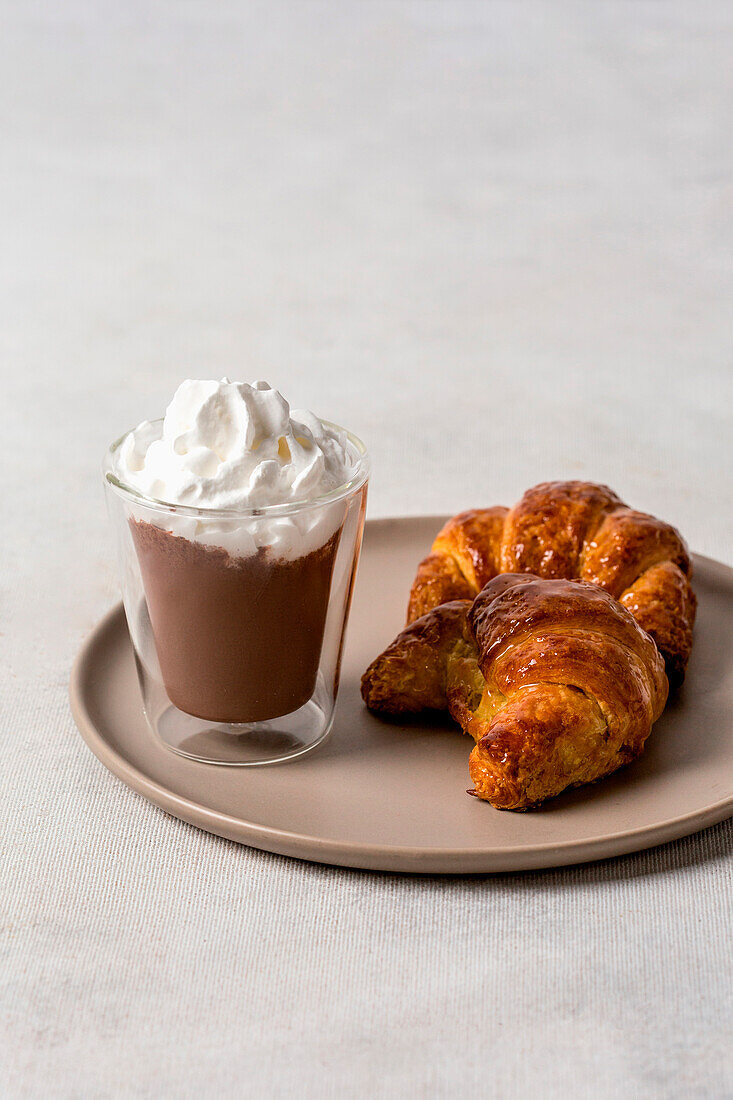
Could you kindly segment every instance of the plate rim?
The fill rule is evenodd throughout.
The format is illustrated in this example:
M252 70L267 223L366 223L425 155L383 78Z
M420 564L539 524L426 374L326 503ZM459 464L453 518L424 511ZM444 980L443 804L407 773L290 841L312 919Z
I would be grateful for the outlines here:
M552 843L472 848L372 844L354 841L340 841L262 825L215 810L161 785L127 760L100 734L85 705L83 685L96 647L106 632L117 629L128 632L121 600L108 610L85 638L73 662L69 683L70 712L84 742L104 767L133 790L164 811L199 828L232 841L291 858L354 869L387 872L429 874L487 874L529 870L545 870L613 858L683 838L733 816L733 793L706 807L664 821L618 832ZM403 521L444 523L443 515L408 515L367 519L366 528L372 529ZM705 555L693 554L693 559L723 574L733 585L733 567ZM461 870L449 865L461 863Z

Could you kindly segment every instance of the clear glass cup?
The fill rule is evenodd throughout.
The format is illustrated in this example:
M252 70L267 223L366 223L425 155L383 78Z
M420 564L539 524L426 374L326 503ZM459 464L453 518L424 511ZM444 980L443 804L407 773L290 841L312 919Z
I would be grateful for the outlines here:
M145 713L153 733L172 751L200 761L230 765L255 765L290 759L312 749L327 737L333 722L343 645L362 537L370 463L364 444L349 432L345 433L359 457L350 481L339 488L312 501L237 511L183 507L146 497L124 482L117 468L117 453L125 435L109 448L103 468L107 505L116 540L124 607L134 651ZM162 420L152 430L162 431Z

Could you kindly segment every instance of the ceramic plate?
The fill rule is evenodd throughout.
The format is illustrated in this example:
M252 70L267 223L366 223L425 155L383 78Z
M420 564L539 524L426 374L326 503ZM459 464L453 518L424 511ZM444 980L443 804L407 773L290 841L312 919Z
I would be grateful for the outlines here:
M694 583L699 602L694 648L685 687L655 726L644 755L626 769L597 784L568 793L531 813L501 812L467 794L470 740L445 718L409 723L379 720L361 702L358 685L364 668L401 628L414 569L443 521L441 516L368 521L349 628L336 721L329 741L294 762L249 768L209 766L177 756L155 739L144 718L132 650L121 605L110 612L88 639L75 662L70 690L73 715L85 741L106 767L136 791L166 811L205 830L270 852L344 866L402 872L477 873L552 867L629 853L684 836L733 814L733 568L696 556Z

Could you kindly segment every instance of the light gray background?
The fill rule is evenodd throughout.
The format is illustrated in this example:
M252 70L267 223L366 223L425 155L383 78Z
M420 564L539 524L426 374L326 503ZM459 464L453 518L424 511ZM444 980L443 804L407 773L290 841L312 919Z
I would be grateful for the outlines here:
M2 480L2 927L0 1090L4 1096L732 1096L731 823L663 849L586 868L475 880L402 878L310 866L237 847L167 818L106 773L81 743L68 712L66 680L80 641L117 596L97 466L107 442L143 417L156 415L184 376L266 377L292 400L354 427L374 451L371 515L449 511L473 504L510 503L535 480L573 475L608 481L632 503L679 524L693 548L733 564L732 427L733 11L728 3L463 3L31 2L3 3L0 42L0 324Z

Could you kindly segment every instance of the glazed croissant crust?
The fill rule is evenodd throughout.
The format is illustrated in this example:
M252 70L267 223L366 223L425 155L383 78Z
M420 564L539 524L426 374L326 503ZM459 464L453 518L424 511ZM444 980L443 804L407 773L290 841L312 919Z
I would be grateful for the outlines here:
M500 507L464 512L447 522L419 567L410 595L406 628L364 674L361 693L370 709L395 714L445 708L477 742L469 761L476 794L499 808L526 809L568 788L600 778L638 755L664 706L670 684L682 683L691 648L696 602L690 583L691 563L686 544L676 529L652 516L628 508L607 486L577 481L543 483L529 490L513 509Z
M410 624L364 674L361 694L371 709L392 714L446 708L476 743L468 763L476 794L501 809L525 810L568 788L603 777L637 756L665 705L668 687L663 661L654 642L624 607L602 588L587 582L543 579L534 575L510 573L492 578L473 601L457 600L440 604Z
M690 585L691 565L686 543L675 528L652 516L628 508L609 487L584 481L546 482L528 490L513 509L498 507L465 512L452 518L439 533L428 556L420 564L411 592L407 618L408 624L444 602L460 599L473 599L489 580L502 573L529 573L545 579L583 580L597 585L620 601L655 641L665 661L668 678L674 687L683 680L691 648L696 599Z

